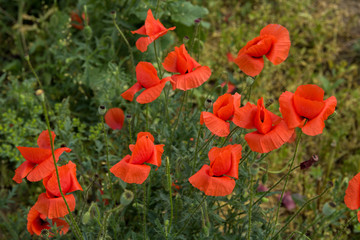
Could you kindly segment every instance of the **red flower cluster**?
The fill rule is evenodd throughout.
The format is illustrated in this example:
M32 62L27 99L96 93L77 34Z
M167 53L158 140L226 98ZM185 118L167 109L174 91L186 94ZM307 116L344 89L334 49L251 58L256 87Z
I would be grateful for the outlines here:
M208 156L210 161L210 165L204 165L199 171L189 178L189 182L195 187L202 191L207 195L214 196L225 196L231 194L235 186L235 180L231 178L238 179L238 168L241 157L242 146L239 143L234 145L229 145L225 147L221 148L214 147L209 151Z
M71 23L72 27L76 28L77 29L82 30L84 28L85 14L86 13L82 13L81 17L80 18L79 14L73 11L72 13L71 11ZM87 16L87 23L89 23L89 19Z
M288 56L289 51L291 44L288 30L284 27L280 25L276 24L269 24L260 31L260 35L247 43L238 53L237 57L234 61L244 73L250 76L254 77L260 73L264 66L264 61L263 56L265 55L271 63L272 62L275 66L285 61Z
M17 147L26 160L25 162L16 169L14 179L17 183L21 183L22 178L26 177L30 181L38 181L43 180L43 185L45 186L46 192L39 195L38 199L34 206L31 209L28 215L28 223L27 228L30 234L35 234L40 235L42 229L50 229L50 225L46 218L52 219L52 224L56 223L58 227L61 227L60 233L64 234L68 231L69 226L64 220L60 219L69 213L65 203L61 196L51 150L51 146L50 137L47 130L44 130L39 136L37 142L39 148L27 147ZM76 177L76 165L70 161L69 163L58 168L61 188L71 211L74 211L75 207L75 198L73 194L67 195L66 194L82 189ZM56 162L64 151L69 152L72 150L68 148L60 148L55 150ZM56 136L52 131L51 133L53 142Z
M164 144L158 145L154 145L154 137L148 132L140 132L137 136L137 140L135 145L129 145L130 150L132 153L131 155L127 155L119 162L113 166L110 170L115 176L119 178L128 183L132 183L141 184L146 180L150 172L151 168L150 166L145 164L146 163L154 165L158 167L161 165L161 158L163 151Z

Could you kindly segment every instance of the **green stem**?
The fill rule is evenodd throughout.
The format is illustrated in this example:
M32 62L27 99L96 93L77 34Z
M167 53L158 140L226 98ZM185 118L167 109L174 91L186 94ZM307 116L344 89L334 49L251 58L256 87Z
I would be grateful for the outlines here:
M270 238L272 239L276 239L276 238L280 233L286 229L286 228L295 217L304 209L306 205L307 205L311 202L319 198L323 195L328 191L330 187L327 187L321 194L309 200L301 206L301 208L292 216L280 230L276 233L274 237Z
M143 232L144 240L148 239L147 238L146 227L146 223L147 207L147 200L146 195L147 197L146 190L146 185L147 184L143 183Z
M276 226L278 220L279 212L280 207L282 202L283 197L286 187L290 174L289 173L291 171L294 161L295 160L298 149L302 134L302 131L300 131L299 137L298 137L294 153L292 159L291 159L288 174L287 173L286 178L282 191L278 206L276 213L275 223L273 231L271 231L271 236Z
M168 183L169 193L169 197L171 210L170 217L169 225L167 231L167 233L170 233L173 219L173 209L172 192L172 184L170 172L170 164L168 156L166 159L166 171Z
M200 125L200 127L198 131L195 147L195 150L193 159L192 168L192 173L195 169L197 160L198 152L198 148L200 136L204 125Z
M122 37L128 48L129 54L130 52L130 57L132 65L132 70L135 75L135 64L133 55L131 46L130 45L128 41L123 33L119 27L116 22L116 14L113 14L113 22L116 28Z
M287 174L282 177L273 185L269 188L269 190L262 194L257 201L254 201L256 202L252 205L256 205L259 201L261 201L263 197L264 197L271 192L271 190L275 188L279 183L293 171L300 167L301 166L297 166L293 168L287 173Z
M201 206L205 200L207 196L205 195L202 200L199 204L190 215L188 218L187 222L183 225L183 226L175 235L175 237L179 235L186 227L190 221L192 217L198 210Z
M224 140L221 146L222 148L224 145L231 137L239 128L240 130L240 127L236 126L229 134Z
M121 204L120 205L110 210L105 212L103 220L103 224L101 226L101 230L98 236L98 240L105 240L106 238L106 231L108 220L112 213L118 210L120 210L124 209L125 206Z
M146 117L146 130L148 133L149 129L149 118L148 120L149 116L148 118L149 112L149 104L146 104L146 109L145 113Z
M248 167L250 167L250 171L249 171L251 176L250 177L250 198L249 211L248 215L249 219L249 224L248 229L247 240L250 240L251 234L251 229L252 213L252 208L253 204L252 206L253 196L253 191L252 186L253 176L251 172L251 165Z
M356 214L349 220L348 220L346 224L344 224L341 230L336 236L334 239L341 239L339 238L340 236L349 225L351 222L357 218L357 214Z
M25 59L27 62L29 66L29 67L37 80L38 83L40 88L44 90L41 82L32 65L30 59L28 55L27 56L26 54Z
M104 138L106 146L106 162L108 170L108 172L106 173L108 177L108 186L110 186L112 199L116 199L114 197L113 188L111 180L110 169L111 168L109 160L109 149L107 137L107 133L105 127L104 120L104 116L101 116L101 120L103 129Z
M178 114L175 125L174 126L171 133L171 141L172 143L172 139L175 131L176 131L179 121L183 107L187 94L187 91L184 91L182 100L179 112L178 113Z
M160 75L160 79L162 79L163 75L162 68L161 70L160 58L158 57L156 45L156 41L155 39L153 46L154 44L154 49L156 61L157 61L158 69Z

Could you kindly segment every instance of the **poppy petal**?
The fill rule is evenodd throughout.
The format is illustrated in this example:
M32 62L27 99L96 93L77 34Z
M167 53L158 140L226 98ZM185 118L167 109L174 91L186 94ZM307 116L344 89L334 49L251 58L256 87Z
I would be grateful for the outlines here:
M245 139L247 142L252 151L254 151L260 153L266 153L279 148L280 147L290 139L293 134L294 130L295 129L289 129L286 124L285 121L282 121L271 130L265 134L262 134L256 131L245 135Z
M360 208L360 173L358 173L349 181L348 186L345 193L344 201L347 207L352 210L355 210Z
M153 39L149 37L140 37L136 42L136 46L139 51L143 52L147 51L148 45L152 43L153 41Z
M27 216L27 229L32 236L35 232L36 235L40 235L42 230L45 229L50 229L49 223L45 221L42 221L41 217L40 219L40 214L33 206L30 210Z
M145 25L143 25L143 26L138 29L139 30L131 31L132 35L133 34L148 35L146 33Z
M51 198L45 193L41 193L43 194L40 194L37 201L34 206L35 209L42 214L43 214L50 219L63 217L69 213L67 209L67 207L62 197ZM68 205L70 209L70 211L74 211L76 203L75 198L73 194L69 194L71 195L65 195L65 198Z
M148 136L146 137L150 138L150 139L153 143L155 139L154 138L152 134L148 132L139 132L137 135L137 140L143 137L144 136Z
M160 83L152 87L146 89L137 97L136 101L141 104L144 104L149 103L157 99L160 95L162 91L165 86L166 82L170 80L172 78L168 77L166 78L161 80Z
M164 68L166 71L175 73L178 72L177 67L177 53L174 51L173 51L169 53L162 64Z
M234 117L232 120L234 124L242 128L249 129L255 129L254 120L257 110L257 106L248 102L246 105L238 109L235 109Z
M152 13L151 9L149 9L147 13L147 18L146 16L145 24L146 34L149 35L153 35L166 29L163 25L159 20L155 20L155 19Z
M239 93L235 93L233 96L234 106L235 109L238 109L240 107L241 103L241 95Z
M308 84L306 85L302 85L298 87L294 94L293 101L295 108L297 112L300 116L305 117L309 119L313 119L315 117L320 113L324 106L324 90L317 86L317 85L312 84Z
M51 174L55 169L54 163L52 155L38 165L27 175L27 179L32 182L40 181L41 180ZM72 150L68 148L59 148L54 151L56 162L58 161L60 156L64 151L69 152Z
M303 133L310 136L314 136L322 133L325 126L324 122L330 115L334 113L337 103L337 99L333 96L324 101L325 104L323 110L314 118L308 121L302 128Z
M20 147L20 146L16 148L20 151L21 154L26 160L31 162L35 164L38 164L42 162L48 158L51 157L52 154L50 149L37 148L31 147Z
M119 162L113 166L110 170L115 176L119 178L128 183L132 183L141 184L146 180L150 172L151 168L151 167L147 165L131 164L128 162L132 156L128 155L127 155Z
M226 122L223 120L217 117L213 114L208 112L202 112L202 115L203 121L208 129L214 134L221 137L227 137L230 132L230 123Z
M121 130L123 126L125 116L123 110L119 108L110 108L105 115L105 121L108 126L114 130L119 129L117 130Z
M162 144L160 145L155 145L155 149L152 156L151 157L149 161L147 161L147 163L152 164L158 167L160 166L162 161L161 158L164 151L163 147L166 146Z
M14 181L18 183L21 183L23 178L25 178L28 174L36 165L36 164L30 162L30 161L26 161L20 165L15 171L15 176L13 178Z
M302 125L305 121L302 117L297 114L295 107L293 103L293 98L294 94L290 92L286 91L287 92L282 93L279 99L280 111L282 114L283 118L287 124L289 128L295 128Z
M234 180L230 178L225 176L219 177L211 177L209 174L210 167L208 165L204 165L199 171L189 178L189 182L196 188L205 193L205 195L212 196L225 196L231 194L235 186L235 182Z
M230 177L235 177L233 178L238 179L238 169L241 157L242 157L242 146L239 144L236 144L232 145L228 145L231 146L231 154L232 152L231 160L231 166L230 171L225 174Z
M53 225L57 224L56 225L59 230L60 228L60 234L64 235L65 234L69 231L69 227L70 227L68 223L65 221L61 219L56 218L52 219L52 221Z
M208 153L208 157L210 161L210 163L212 163L220 153L222 150L222 148L214 147L212 147L210 151Z
M139 62L136 67L136 76L138 83L139 83L145 88L149 88L157 85L160 83L160 79L158 78L156 69L155 68L151 63L147 62Z
M143 88L140 83L136 82L138 83L136 83L131 87L123 93L121 94L121 98L122 97L127 100L129 101L133 101L133 99L134 95L138 92Z
M45 130L41 132L37 140L37 145L38 143L39 148L50 149L51 149L50 137L49 134L48 130ZM54 144L54 140L56 136L54 132L52 131L51 130L52 140L53 146Z
M172 85L174 90L176 89L180 89L185 91L190 89L199 87L201 85L210 78L211 75L211 71L209 67L205 66L201 66L197 68L192 72L185 74L180 74L174 75L173 74L171 83Z
M264 66L264 61L263 57L256 58L251 56L247 54L240 54L234 61L243 72L248 75L253 77L259 74L260 73Z
M285 61L288 56L291 44L288 30L284 27L280 25L276 24L270 24L263 28L260 32L260 36L266 35L270 35L275 37L275 39L270 50L266 55L266 56L270 62L271 61L274 65L277 65Z

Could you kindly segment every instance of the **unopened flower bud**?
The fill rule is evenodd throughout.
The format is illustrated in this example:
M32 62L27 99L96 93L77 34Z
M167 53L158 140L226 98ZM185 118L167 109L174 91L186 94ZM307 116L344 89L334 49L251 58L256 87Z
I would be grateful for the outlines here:
M102 106L99 106L98 110L98 114L100 115L104 115L106 112L106 107L104 105L100 105Z
M110 12L111 15L114 20L116 17L116 11L114 10Z
M189 37L188 36L184 36L183 41L184 45L185 44L189 41Z
M45 100L44 91L42 89L38 89L37 91L36 89L35 95L38 96L41 101L44 101Z
M24 58L26 61L30 61L29 55L27 53L24 57Z
M46 239L50 236L50 233L48 229L42 229L41 232L41 236Z
M309 160L305 161L300 164L300 169L303 170L310 168L314 163L318 162L318 159L319 161L318 155L313 155Z
M198 18L194 20L195 25L196 24L199 24L200 23L202 19L200 18Z
M90 211L89 211L85 213L82 218L82 222L85 226L90 220L91 216Z
M125 190L125 191L121 196L120 201L122 205L126 206L130 204L133 200L134 196L133 192L129 191L130 190Z
M205 104L205 109L208 109L212 107L212 103L213 103L211 99L206 99L205 103L204 106Z
M253 78L249 76L248 77L247 75L246 80L247 85L252 85L254 82L254 78Z
M274 101L274 99L269 99L266 101L265 108L268 108Z
M84 35L86 40L90 40L92 37L93 32L91 27L88 25L86 26L85 27L83 31Z

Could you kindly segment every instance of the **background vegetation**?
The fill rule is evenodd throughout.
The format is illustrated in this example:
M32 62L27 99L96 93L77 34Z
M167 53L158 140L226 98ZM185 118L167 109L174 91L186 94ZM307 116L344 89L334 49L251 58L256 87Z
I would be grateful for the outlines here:
M334 182L334 188L303 211L288 228L287 233L302 232L295 239L356 239L360 237L360 224L354 220L347 226L348 220L357 213L344 207L343 198L348 181L360 170L360 113L358 105L360 98L359 84L360 42L360 3L354 0L234 1L161 1L157 16L166 27L177 26L176 30L160 39L161 59L187 36L191 39L186 46L194 46L194 53L200 63L213 69L210 82L192 92L185 107L186 111L181 117L173 146L166 145L166 155L170 157L175 179L180 188L174 195L175 206L175 226L181 227L191 212L202 199L188 182L189 167L184 159L184 153L193 152L195 143L189 138L196 138L199 116L206 98L214 100L226 90L217 86L226 80L235 84L239 93L244 93L252 86L252 102L262 96L267 100L275 100L268 109L278 113L278 98L284 90L294 91L301 84L317 84L325 90L326 97L334 95L338 100L337 115L328 120L323 134L315 137L306 136L302 139L296 165L316 154L320 157L318 165L306 171L295 171L287 188L292 194L298 208L308 199L322 192L328 181ZM111 166L128 153L129 136L128 125L132 126L134 134L145 129L144 106L126 101L119 95L135 82L127 48L113 25L110 11L116 10L118 24L133 47L135 61L151 61L156 65L153 48L143 54L135 48L136 37L129 32L142 26L148 8L155 9L157 1L111 0L47 1L0 1L0 188L0 239L31 239L26 229L26 214L43 190L42 183L17 185L12 179L15 168L24 161L15 146L34 146L37 135L46 128L41 106L34 93L38 86L23 57L28 52L35 69L43 83L50 105L51 124L57 135L55 142L56 148L65 143L73 151L62 158L76 162L81 185L91 190L77 194L77 216L82 215L82 206L87 210L91 202L97 202L102 210L107 208L102 201L111 197L100 193L105 179L105 148L100 121L97 111L98 106L119 107L132 116L121 131L109 130ZM201 213L193 216L190 226L177 237L185 239L231 239L232 234L246 232L246 215L234 215L233 209L246 210L248 166L244 166L235 194L237 198L231 198L231 208L220 207L226 198L211 198ZM271 68L268 60L253 87L234 63L227 62L226 53L234 54L269 23L279 23L289 30L292 44L289 56L285 63ZM113 177L118 191L117 198L110 201L115 206L126 187L135 193L134 204L117 216L110 219L108 235L115 239L137 239L142 237L139 211L142 189L136 186L129 186ZM166 190L165 167L160 167L148 186L148 236L162 240L164 233L163 224L168 217L169 201ZM259 183L270 186L285 173L270 173L284 168L294 149L294 144L270 153L265 162L257 162L255 155L252 159L253 169ZM160 124L163 107L163 97L150 104L150 130L159 143L167 144L171 130ZM263 222L277 203L277 196L270 196L269 200L254 209L254 239L261 239L267 222ZM90 28L79 30L72 27L70 17L72 11L82 13L86 4ZM172 95L169 108L171 121L175 121L182 94L179 90ZM90 239L97 236L96 214L89 224L81 227ZM285 222L294 212L282 208L280 221ZM195 26L193 21L202 17L198 38L194 40ZM205 149L200 159L203 163L208 157ZM243 136L237 134L233 141L242 142ZM180 166L185 172L177 171L174 166Z

